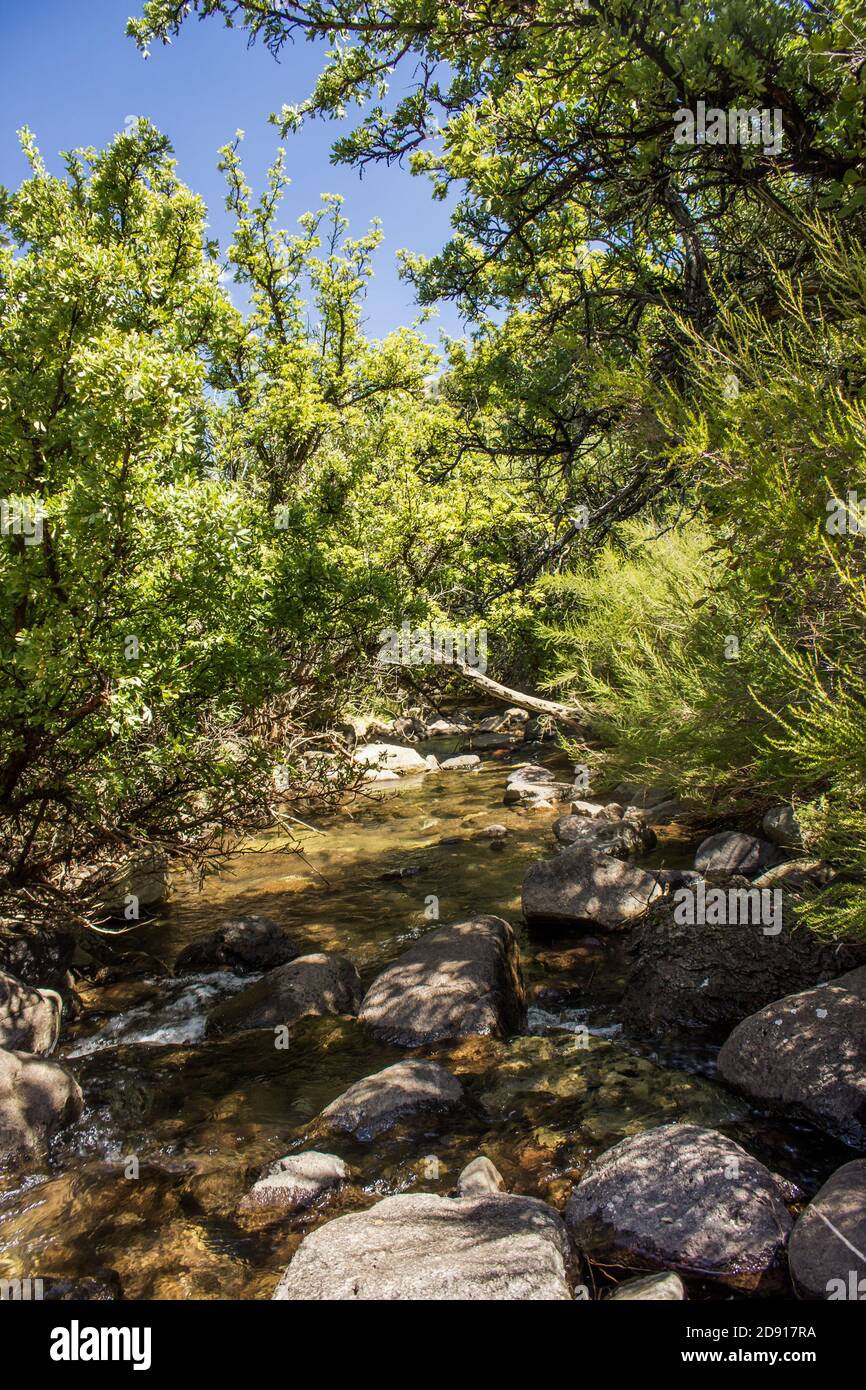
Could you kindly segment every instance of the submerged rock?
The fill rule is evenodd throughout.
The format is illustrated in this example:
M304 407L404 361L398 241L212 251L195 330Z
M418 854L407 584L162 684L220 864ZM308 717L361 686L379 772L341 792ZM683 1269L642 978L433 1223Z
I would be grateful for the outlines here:
M667 898L653 906L628 943L631 963L622 1004L626 1017L653 1032L699 1029L723 1038L738 1021L786 993L817 984L863 959L863 948L840 946L821 941L805 927L795 927L789 913L783 910L778 933L767 934L760 920L761 894L743 878L733 878L713 886L724 893L738 915L745 916L746 892L756 921L714 923L682 922L681 898Z
M215 929L187 945L178 956L174 969L179 973L225 966L239 973L266 971L290 962L298 956L298 950L277 924L266 916L248 915L228 919Z
M582 1141L596 1148L611 1146L639 1128L686 1120L710 1128L743 1119L747 1107L720 1086L682 1070L670 1070L586 1031L565 1032L557 1022L558 1031L543 1035L525 1035L497 1044L497 1060L486 1063L479 1088L479 1102L493 1124L519 1124L522 1129L540 1126L554 1130L563 1127L562 1143L569 1147L568 1135L579 1131Z
M654 875L599 850L586 849L579 844L564 850L553 859L539 861L531 866L523 882L522 895L523 911L528 921L573 924L590 923L613 930L624 927L639 918L663 891Z
M504 840L508 835L508 828L500 824L494 824L484 827L479 833L479 837L497 841Z
M504 1035L519 1031L525 1020L525 998L518 950L511 926L498 916L479 916L429 932L374 981L362 1003L359 1018L381 1039L407 1047L476 1034Z
M785 996L740 1022L725 1042L718 1056L719 1075L728 1083L756 1100L785 1106L834 1137L858 1149L866 1149L866 966L834 979L831 984Z
M690 1124L675 1124L653 1129L619 1143L593 1162L569 1199L565 1218L575 1246L594 1263L636 1268L656 1268L717 1281L740 1289L755 1289L770 1272L779 1268L792 1220L785 1203L796 1198L798 1191L768 1170L740 1146L719 1133Z
M695 869L702 873L740 874L750 878L775 865L783 856L775 845L741 832L723 832L711 836L703 841L696 852Z
M79 1118L83 1109L82 1093L72 1074L63 1065L19 1052L0 1050L0 1163L10 1163L43 1156L50 1141L61 1128Z
M364 1142L389 1129L399 1122L420 1117L426 1119L431 1113L444 1112L461 1103L464 1094L462 1084L443 1067L433 1062L415 1060L395 1064L355 1083L328 1105L321 1113L318 1123L326 1130L345 1132Z
M837 1169L804 1210L795 1224L789 1243L788 1258L792 1281L798 1294L807 1299L845 1300L866 1298L866 1160L860 1158Z
M301 957L271 971L260 980L220 1003L208 1014L206 1037L251 1029L286 1025L306 1016L357 1014L362 994L358 973L352 962L341 954L318 953Z
M39 989L26 984L12 975L0 971L0 1049L45 1055L53 1051L59 1039L62 1011L61 996L53 990Z
M268 1211L289 1212L306 1208L334 1189L351 1179L351 1169L343 1160L333 1155L314 1151L305 1152L281 1158L255 1184L242 1200L238 1208L241 1213Z
M367 1211L339 1217L305 1237L274 1294L275 1300L328 1301L367 1300L419 1301L570 1300L567 1278L568 1240L561 1218L552 1208L532 1198L501 1194L451 1199L425 1193L388 1197Z

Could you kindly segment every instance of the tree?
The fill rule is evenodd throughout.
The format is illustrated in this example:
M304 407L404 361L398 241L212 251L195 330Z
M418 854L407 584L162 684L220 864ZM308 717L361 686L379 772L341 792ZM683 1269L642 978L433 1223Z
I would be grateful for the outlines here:
M33 174L15 194L3 193L0 267L0 488L3 504L0 690L0 841L4 866L0 887L4 911L18 921L95 920L103 881L115 865L154 845L201 865L223 855L237 833L272 822L276 810L272 768L293 740L275 716L257 737L248 725L276 693L293 685L287 642L275 643L274 521L255 493L213 467L208 374L238 318L221 286L215 248L204 239L204 205L177 180L168 141L145 121L104 150L65 155L65 178L49 175L28 132L22 137Z
M508 429L467 429L465 440L513 460L515 452L548 475L570 467L573 479L557 499L566 512L582 492L607 523L628 517L672 485L653 420L635 414L633 392L610 389L611 379L639 360L655 383L684 373L682 321L711 338L717 327L720 291L731 283L767 314L782 312L765 252L780 269L808 278L812 253L799 232L800 219L825 206L861 228L866 200L866 10L861 0L816 5L803 0L729 0L722 6L683 0L495 0L473 5L414 0L378 5L319 0L275 6L256 0L150 0L129 28L140 45L167 40L193 17L220 17L279 55L295 39L326 40L331 50L310 99L274 116L285 135L306 119L339 117L354 103L363 109L355 131L336 140L334 159L357 165L408 159L414 172L430 176L434 196L459 191L452 239L431 261L407 255L404 268L425 305L444 297L456 300L480 335L489 365L513 381L514 424ZM686 142L681 117L700 103L734 113L735 140ZM643 422L634 460L607 441ZM388 105L388 82L397 67L409 82L410 92ZM565 550L582 537L560 526L556 540ZM500 316L514 309L526 317L498 332ZM766 113L770 125L753 129L750 112Z

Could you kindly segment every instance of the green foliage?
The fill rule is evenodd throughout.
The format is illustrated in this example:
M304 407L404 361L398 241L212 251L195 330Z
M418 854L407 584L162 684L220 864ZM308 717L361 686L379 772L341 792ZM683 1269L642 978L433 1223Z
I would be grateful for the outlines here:
M866 905L866 706L866 557L858 507L846 505L849 495L866 499L865 356L866 256L839 227L817 218L802 228L811 241L820 281L809 300L789 275L776 269L785 318L769 320L736 295L719 312L719 333L711 344L693 335L691 392L658 402L680 469L687 469L700 517L680 521L657 541L634 529L621 536L627 554L609 547L597 565L560 581L577 606L571 625L551 639L576 657L558 679L593 697L610 759L736 806L791 797L807 829L808 848L837 867L842 880L803 908L815 928L840 933L861 926ZM738 639L739 660L726 660L725 635Z
M149 0L128 29L140 45L169 40L190 17L218 17L278 52L294 38L328 39L331 51L309 100L274 116L283 133L358 105L359 125L333 151L355 165L406 158L439 197L457 191L451 241L430 261L404 252L402 266L424 306L448 296L468 318L471 340L447 343L444 366L414 328L371 343L361 324L381 231L351 237L338 198L328 196L289 233L279 222L287 182L281 155L258 199L245 179L237 141L221 153L235 232L224 259L204 240L201 204L176 180L166 140L145 124L103 153L68 156L66 179L50 179L33 150L34 178L4 201L9 240L0 260L0 438L6 498L43 507L44 544L13 537L3 552L9 658L2 670L8 884L55 891L70 859L160 837L196 857L206 824L245 826L270 812L268 758L288 732L295 785L317 791L293 745L350 701L379 698L389 680L374 664L381 630L404 622L487 627L496 673L532 684L542 662L592 710L608 769L672 781L725 812L794 799L814 850L838 867L840 879L804 909L816 930L849 929L866 905L866 757L863 732L866 565L858 527L826 526L857 490L866 499L866 101L864 0L821 6L783 0L670 0L464 5L408 0L373 6L328 0L264 7L250 0ZM698 105L782 113L782 144L678 140L680 115ZM128 632L146 637L134 671L121 651ZM231 272L245 306L234 306L219 280ZM229 734L245 758L221 755Z

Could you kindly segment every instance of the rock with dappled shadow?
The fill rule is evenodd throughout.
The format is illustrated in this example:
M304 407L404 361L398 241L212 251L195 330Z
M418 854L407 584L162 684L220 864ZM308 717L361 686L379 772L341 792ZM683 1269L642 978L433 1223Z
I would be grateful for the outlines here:
M866 1159L857 1159L836 1170L800 1215L790 1238L788 1254L790 1275L800 1297L814 1299L863 1301L866 1297Z
M866 967L859 967L825 985L783 997L743 1020L732 1032L718 1054L718 1070L724 1080L752 1098L784 1107L841 1141L859 1149L866 1149Z
M217 1005L207 1016L206 1036L217 1036L245 1030L288 1025L304 1016L356 1015L362 996L360 981L356 967L343 955L327 953L317 953L301 957L271 971L258 981Z
M262 1212L290 1212L308 1207L350 1179L352 1171L343 1160L334 1155L311 1150L282 1158L272 1165L264 1176L257 1181L241 1201L238 1209L242 1214Z
M44 1055L52 1052L58 1043L62 1014L62 1001L60 995L53 990L36 988L25 983L10 974L0 971L0 1048Z
M776 927L766 930L760 916L768 901L744 878L736 876L702 887L705 902L721 901L723 923L682 920L695 917L698 894L694 885L678 895L655 904L629 940L630 965L623 1002L624 1016L649 1032L670 1032L695 1029L722 1040L737 1022L782 995L815 985L864 959L864 946L824 943L805 927L797 925L784 902ZM684 904L692 908L690 915L683 912Z
M642 1269L660 1269L716 1281L742 1289L753 1289L780 1266L792 1221L785 1202L796 1199L798 1190L778 1177L738 1145L717 1132L689 1124L666 1125L623 1140L592 1163L569 1199L565 1218L575 1246L594 1264Z
M749 877L759 874L784 859L785 855L772 843L741 832L728 831L714 834L703 841L698 848L695 858L695 869L703 873L714 872L728 874L739 874Z
M277 924L269 918L257 915L246 915L227 919L218 927L193 941L180 952L175 965L176 972L180 973L226 966L239 973L266 971L288 963L298 957L299 951Z
M274 1294L274 1300L378 1300L411 1301L570 1300L571 1294L567 1280L568 1240L562 1220L552 1208L533 1198L499 1194L451 1199L426 1193L388 1197L367 1211L339 1217L307 1236L294 1256Z
M362 1003L359 1019L383 1040L404 1046L417 1046L473 1034L503 1036L520 1030L525 1022L526 1008L518 947L511 927L503 918L481 915L465 921L441 927L428 933L375 979Z
M79 1118L83 1109L82 1093L72 1074L61 1064L24 1053L0 1050L0 1163L11 1163L43 1156L51 1139L66 1125Z
M588 849L579 844L565 849L553 859L539 861L531 866L523 882L522 895L523 910L528 922L573 924L578 925L588 923L614 930L628 925L642 916L648 907L662 892L655 875L598 850Z
M618 858L627 858L644 852L654 846L656 838L653 831L647 826L630 819L609 820L602 818L591 819L581 814L572 814L559 818L553 825L555 839L563 846L576 845L597 850Z
M462 1085L451 1073L437 1063L419 1060L413 1060L392 1065L355 1083L328 1105L319 1116L318 1125L322 1130L348 1133L364 1143L398 1123L418 1119L425 1120L433 1114L447 1112L462 1102L464 1093Z

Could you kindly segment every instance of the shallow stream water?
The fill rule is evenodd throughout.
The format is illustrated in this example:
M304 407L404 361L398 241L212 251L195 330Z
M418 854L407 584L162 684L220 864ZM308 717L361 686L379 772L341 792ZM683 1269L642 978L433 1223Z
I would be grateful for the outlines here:
M452 1192L462 1166L481 1152L493 1159L510 1190L541 1197L560 1208L592 1157L628 1135L667 1121L688 1120L721 1129L810 1193L847 1156L806 1130L776 1123L713 1079L713 1051L696 1045L660 1053L652 1042L634 1035L618 1004L626 962L622 937L588 933L533 940L520 914L520 885L529 862L552 853L554 812L504 807L502 797L508 765L526 754L486 758L480 772L438 774L381 784L348 809L320 820L303 837L303 856L272 853L268 840L203 887L177 882L163 916L123 940L155 958L149 975L83 990L84 1009L59 1048L86 1094L85 1116L56 1145L44 1171L0 1180L0 1277L102 1281L126 1298L268 1299L302 1234L323 1221L397 1191ZM470 1099L465 1111L419 1129L396 1129L368 1144L316 1135L312 1122L324 1106L355 1081L405 1056L405 1051L375 1042L352 1018L305 1019L292 1027L288 1048L276 1047L273 1029L204 1041L204 1017L212 1003L251 979L219 971L173 978L170 969L181 947L230 915L260 913L280 923L302 951L340 951L354 959L365 985L437 920L443 924L480 912L502 914L517 930L530 1000L528 1032L505 1042L481 1037L419 1050L459 1073ZM238 1202L266 1164L301 1147L326 1148L351 1164L355 1181L324 1208L290 1217L237 1216ZM692 847L672 828L644 863L673 866L691 862ZM480 833L490 824L506 825L509 835L495 847ZM537 759L565 773L560 753L546 750ZM421 750L447 756L454 744L430 741Z

